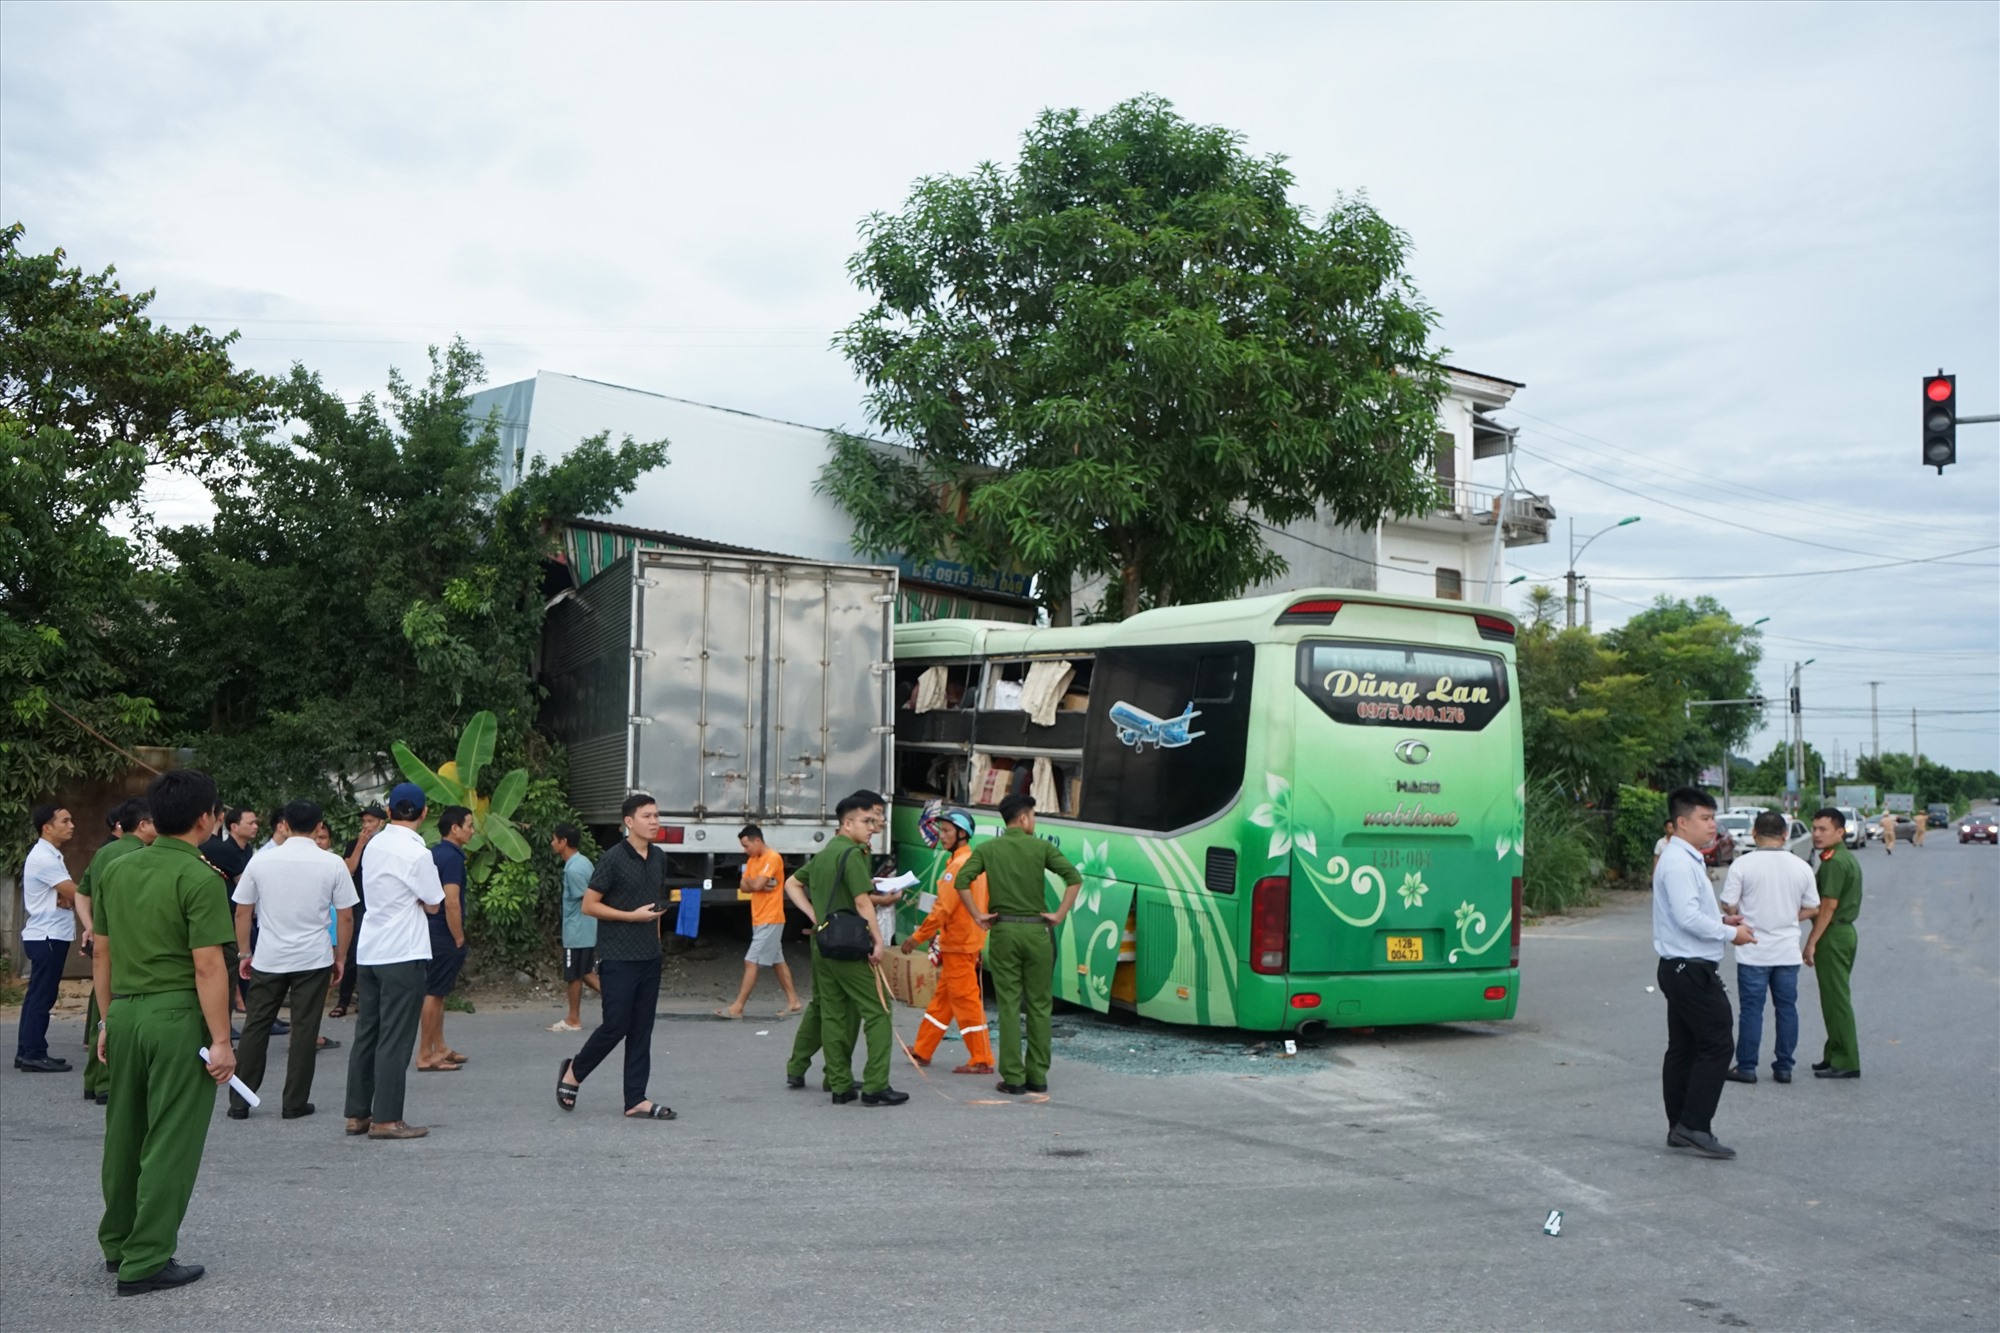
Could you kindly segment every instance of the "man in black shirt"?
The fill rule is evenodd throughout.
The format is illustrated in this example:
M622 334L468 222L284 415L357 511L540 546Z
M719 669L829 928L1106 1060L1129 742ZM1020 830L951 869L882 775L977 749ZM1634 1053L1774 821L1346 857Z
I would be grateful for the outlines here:
M361 813L359 836L349 841L342 855L359 896L362 890L361 858L367 844L387 823L387 814L381 805L371 802ZM365 898L357 902L353 909L353 929L335 1006L328 1015L334 1018L344 1018L354 1007L354 997L358 974L356 950L365 909Z
M620 1041L624 1041L624 1114L629 1118L672 1120L676 1113L648 1098L651 1036L656 1013L661 971L660 920L665 911L665 854L655 843L658 827L657 803L650 796L634 793L621 807L626 837L606 851L594 869L581 910L598 921L597 953L602 1021L576 1056L561 1063L557 1094L561 1109L573 1111L580 1085Z
M233 892L252 855L252 846L259 832L259 816L254 810L244 807L229 807L223 813L222 828L200 846L200 853L223 877L220 895L230 920L234 919ZM229 988L232 1012L246 1012L247 983L239 980L240 951L233 940L224 946L224 961L231 983Z

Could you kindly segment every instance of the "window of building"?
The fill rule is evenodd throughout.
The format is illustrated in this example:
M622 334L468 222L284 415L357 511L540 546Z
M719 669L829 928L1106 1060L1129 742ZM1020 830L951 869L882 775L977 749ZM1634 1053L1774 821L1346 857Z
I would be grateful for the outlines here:
M1463 600L1462 578L1459 570L1441 567L1435 569L1435 596L1440 599Z

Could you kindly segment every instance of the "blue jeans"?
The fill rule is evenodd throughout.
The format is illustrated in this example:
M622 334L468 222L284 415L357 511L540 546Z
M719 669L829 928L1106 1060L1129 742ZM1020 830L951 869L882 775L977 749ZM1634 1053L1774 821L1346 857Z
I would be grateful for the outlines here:
M21 945L31 971L23 999L17 1038L17 1060L46 1059L49 1055L47 1036L52 1008L72 942L66 940L25 940Z
M1799 965L1753 966L1739 962L1736 968L1740 995L1740 1012L1736 1067L1745 1072L1756 1071L1762 1036L1765 995L1769 992L1775 1014L1776 1039L1772 1067L1775 1072L1789 1072L1793 1067L1799 1026L1796 1002Z

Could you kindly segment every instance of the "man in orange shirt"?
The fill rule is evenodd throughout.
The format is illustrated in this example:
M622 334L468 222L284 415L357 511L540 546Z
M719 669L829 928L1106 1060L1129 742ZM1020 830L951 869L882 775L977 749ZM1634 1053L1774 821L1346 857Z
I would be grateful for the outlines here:
M746 955L740 992L733 1004L715 1011L717 1018L741 1019L761 966L772 966L787 998L785 1013L798 1013L803 1009L782 952L782 934L785 922L785 898L782 889L786 874L781 855L765 844L760 826L746 825L738 836L747 858L740 886L751 902L752 942Z
M983 875L961 891L955 881L961 866L971 856L972 817L955 809L938 820L936 837L950 858L937 886L936 904L916 931L898 946L907 955L937 935L941 961L938 989L922 1020L912 1053L919 1063L928 1065L951 1020L957 1020L969 1060L952 1071L958 1074L993 1074L996 1068L989 1043L977 964L987 935L974 916L986 911L986 883Z

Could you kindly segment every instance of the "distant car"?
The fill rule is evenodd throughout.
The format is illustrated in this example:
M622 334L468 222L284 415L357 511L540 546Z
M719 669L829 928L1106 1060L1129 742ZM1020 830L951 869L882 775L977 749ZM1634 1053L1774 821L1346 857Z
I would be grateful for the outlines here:
M1814 854L1809 826L1797 817L1789 817L1788 822L1787 839L1785 845L1786 850L1810 862Z
M1882 835L1879 825L1880 815L1865 816L1866 837L1871 840L1880 840Z
M1868 837L1867 826L1859 812L1851 807L1835 807L1840 810L1845 820L1844 843L1850 850L1864 847Z
M2000 824L1993 811L1981 811L1970 814L1960 823L1958 840L1961 844L1978 841L2000 846Z
M1727 868L1738 856L1738 848L1733 836L1719 831L1715 840L1703 852L1705 864L1712 868Z
M1738 854L1749 852L1755 844L1752 830L1754 815L1741 812L1732 812L1717 817L1718 832L1725 835L1733 842L1735 850Z
M1941 803L1932 803L1927 806L1928 826L1932 828L1941 828L1949 826L1950 821L1948 805Z

